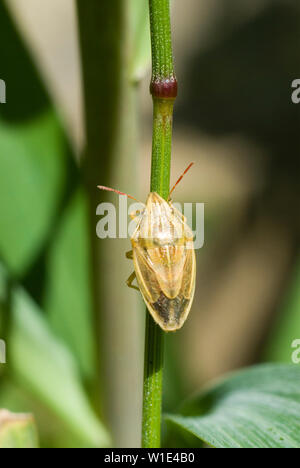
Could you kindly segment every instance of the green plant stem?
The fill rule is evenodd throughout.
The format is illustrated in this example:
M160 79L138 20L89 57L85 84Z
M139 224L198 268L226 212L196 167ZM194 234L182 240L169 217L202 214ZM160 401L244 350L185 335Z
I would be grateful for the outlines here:
M174 72L171 35L170 12L169 0L149 0L152 50L152 76L150 89L153 97L153 136L151 182L151 191L159 193L163 198L167 199L169 193L170 179L170 169L172 134L172 121L174 101L177 93L177 83ZM164 333L147 312L146 317L145 348L144 383L143 406L142 439L142 446L146 448L160 448L161 418L164 347Z
M172 99L160 99L153 97L153 127L152 150L151 186L150 190L159 194L165 199L168 198L170 187L170 168L171 154L172 132L172 119L174 100Z
M151 36L152 58L152 79L167 79L175 76L174 69L171 32L170 9L170 4L169 0L149 0Z

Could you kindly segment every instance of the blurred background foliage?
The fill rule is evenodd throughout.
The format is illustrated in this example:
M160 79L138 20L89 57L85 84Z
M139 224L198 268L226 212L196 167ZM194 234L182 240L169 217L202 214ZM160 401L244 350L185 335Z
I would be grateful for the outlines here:
M38 448L38 439L37 430L32 416L23 414L15 415L11 413L6 410L0 410L0 448Z
M71 0L36 0L9 0L0 4L0 77L7 83L7 104L0 104L0 337L7 341L7 364L0 366L0 407L16 412L34 412L43 447L104 446L111 443L109 431L116 446L138 446L140 430L144 308L133 292L126 289L125 281L132 268L123 255L129 248L129 240L100 241L103 251L100 316L95 320L92 295L90 227L95 234L96 217L90 218L80 167L85 143L84 117L75 1ZM232 369L263 361L291 362L291 342L300 337L299 188L299 145L300 107L291 103L291 82L300 75L300 6L298 0L172 0L174 45L180 92L175 114L172 175L174 180L191 160L196 166L176 192L175 201L205 202L205 246L197 252L198 269L197 292L190 318L181 332L168 336L164 388L164 405L167 412L177 408L183 398L197 390L206 382ZM125 27L129 32L124 54L123 98L120 102L120 142L108 171L101 171L94 176L99 183L116 186L142 199L146 197L149 185L152 105L148 90L149 44L146 1L127 0ZM99 128L105 129L106 109L96 108ZM105 162L108 140L99 145L99 158ZM105 195L97 194L100 204ZM110 45L103 42L103 52ZM96 341L101 336L100 351Z

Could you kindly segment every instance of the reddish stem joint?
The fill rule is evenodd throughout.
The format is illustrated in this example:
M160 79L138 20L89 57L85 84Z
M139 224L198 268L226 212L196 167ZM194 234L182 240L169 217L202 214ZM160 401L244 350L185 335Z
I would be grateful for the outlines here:
M150 92L154 98L161 99L169 99L167 98L175 99L177 96L178 86L177 81L175 77L170 78L160 79L155 79L151 81L150 88Z

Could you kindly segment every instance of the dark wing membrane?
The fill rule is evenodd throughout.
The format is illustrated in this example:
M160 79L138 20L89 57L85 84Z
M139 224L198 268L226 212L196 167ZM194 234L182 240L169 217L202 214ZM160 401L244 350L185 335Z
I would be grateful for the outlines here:
M160 325L165 331L175 331L179 329L184 324L183 316L187 317L190 306L190 300L185 298L180 294L174 299L170 299L163 294L162 292L157 301L151 305L151 313L154 318Z

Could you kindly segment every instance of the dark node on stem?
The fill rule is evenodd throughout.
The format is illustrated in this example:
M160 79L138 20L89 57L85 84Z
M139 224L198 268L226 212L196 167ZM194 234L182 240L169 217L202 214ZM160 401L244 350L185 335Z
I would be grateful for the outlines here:
M178 85L176 78L173 77L169 79L168 78L162 79L155 79L151 81L150 88L150 93L151 93L153 97L160 99L175 98L177 97Z

